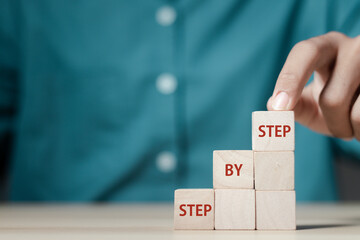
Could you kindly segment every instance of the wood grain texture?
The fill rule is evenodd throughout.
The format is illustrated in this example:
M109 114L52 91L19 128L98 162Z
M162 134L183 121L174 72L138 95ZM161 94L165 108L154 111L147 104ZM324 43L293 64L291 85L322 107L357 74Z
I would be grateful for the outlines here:
M210 230L214 229L214 193L214 189L179 189L175 191L174 206L174 229L189 229L187 230L196 229ZM184 213L179 206L183 204L200 205L208 204L206 205L211 205L211 211L207 212L206 216L204 216L204 207L202 206L201 216L196 216L196 206L192 206L191 211L189 207L183 207L186 211L186 216L180 216Z
M254 152L254 159L255 181L255 190L294 190L294 152L290 151L285 151L283 152Z
M255 229L255 190L247 189L215 189L215 229L219 230L236 229L252 230Z
M295 191L256 191L256 229L261 230L296 230L296 218L295 214L296 208Z
M294 112L292 111L258 111L252 113L252 149L255 151L294 151L295 147L295 135ZM285 138L283 133L284 131L283 127L285 125L290 126L291 130L285 133ZM275 134L275 128L276 124L282 126L277 129L278 134ZM265 126L262 128L263 132L259 129L260 126ZM273 126L270 130L267 126ZM266 135L262 137L258 137L265 134L266 132ZM271 138L270 136L269 132L271 132Z
M253 151L249 150L226 150L222 151L213 151L213 187L216 189L235 188L254 189L254 180L253 157ZM232 166L232 170L233 174L229 176L226 176L226 166L230 164ZM239 175L237 175L239 168L241 164Z

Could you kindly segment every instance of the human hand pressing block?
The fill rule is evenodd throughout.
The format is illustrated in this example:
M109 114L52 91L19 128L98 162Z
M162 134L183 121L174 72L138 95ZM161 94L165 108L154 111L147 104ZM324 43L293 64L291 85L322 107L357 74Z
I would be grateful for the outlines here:
M329 32L329 33L300 42L293 47L279 75L274 91L267 104L268 110L294 110L296 121L314 131L331 136L350 140L354 137L360 141L360 100L359 96L360 74L360 36L354 38L350 38L343 34L338 32ZM305 86L309 79L314 72L314 79L309 85Z
M205 201L194 194L205 190L193 189L189 198L184 201L175 195L175 207L174 211L175 229L223 229L296 230L296 202L294 180L294 168L295 132L294 119L316 132L345 139L355 138L360 141L360 100L359 96L360 74L360 36L356 38L350 38L340 33L332 32L324 35L300 42L292 49L279 75L274 91L267 104L269 112L252 112L252 151L214 151L214 191L210 189L206 190L212 195ZM212 205L211 212L207 217L203 215L187 216L186 224L182 224L184 217L178 212L178 206L190 201L195 203ZM315 72L314 80L309 85L305 86L311 76ZM245 158L245 153L251 156Z
M294 113L290 111L262 111L252 113L252 150L222 150L213 152L213 189L179 189L175 191L174 200L174 229L192 230L196 229L211 230L296 230L295 211L296 202L294 184L294 154L295 144Z

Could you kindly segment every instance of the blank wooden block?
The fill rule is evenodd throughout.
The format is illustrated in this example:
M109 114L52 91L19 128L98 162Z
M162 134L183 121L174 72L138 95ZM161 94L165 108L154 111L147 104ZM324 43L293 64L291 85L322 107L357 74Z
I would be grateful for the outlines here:
M253 159L253 151L249 150L230 150L226 151L213 151L213 186L215 189L224 188L240 188L253 189L254 187Z
M296 206L295 191L256 191L256 229L261 230L295 230L296 228L295 212Z
M214 229L214 189L179 189L175 191L174 206L174 229L201 229L208 230Z
M251 230L255 229L255 190L249 189L215 189L215 229L220 229L224 230L229 229L246 229Z
M254 152L254 159L255 181L255 190L294 190L294 152L290 151L285 151L283 152Z
M294 133L295 131L294 126L294 115L293 111L260 111L252 113L252 147L254 151L294 151L295 146Z

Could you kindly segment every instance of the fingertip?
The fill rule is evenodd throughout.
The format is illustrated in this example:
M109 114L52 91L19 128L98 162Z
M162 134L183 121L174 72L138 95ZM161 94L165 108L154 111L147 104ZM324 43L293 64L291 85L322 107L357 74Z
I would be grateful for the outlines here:
M276 110L281 111L288 110L290 99L288 93L283 91L281 91L277 93L275 97L271 102L271 106L272 110Z
M268 99L267 104L267 109L268 111L272 111L273 110L272 107L272 96Z

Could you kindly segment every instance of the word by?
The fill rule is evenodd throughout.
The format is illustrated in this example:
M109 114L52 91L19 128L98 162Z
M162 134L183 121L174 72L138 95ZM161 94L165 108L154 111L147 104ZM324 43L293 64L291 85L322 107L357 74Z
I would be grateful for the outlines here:
M225 164L225 176L232 176L234 173L233 169L233 165L231 164ZM237 172L237 176L240 176L240 171L243 165L244 164L239 164L239 166L236 164L234 164L234 166Z

